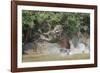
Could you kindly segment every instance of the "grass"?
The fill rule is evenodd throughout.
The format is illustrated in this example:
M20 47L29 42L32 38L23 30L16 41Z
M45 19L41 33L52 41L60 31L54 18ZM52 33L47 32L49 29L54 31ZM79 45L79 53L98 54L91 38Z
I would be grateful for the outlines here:
M64 60L75 60L88 59L90 58L89 54L88 54L82 53L84 54L80 54L70 55L63 56L56 54L58 55L52 55L48 54L50 55L39 54L35 54L27 55L23 55L22 60L24 62L31 62L44 61L51 61Z

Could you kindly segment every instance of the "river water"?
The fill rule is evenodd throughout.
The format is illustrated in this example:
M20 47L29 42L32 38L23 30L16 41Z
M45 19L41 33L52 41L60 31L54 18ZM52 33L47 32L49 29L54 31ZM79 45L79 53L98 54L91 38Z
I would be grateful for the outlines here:
M43 42L42 43L38 43L38 52L45 54L57 54L66 55L67 54L66 50L67 51L65 48L60 48L58 44L57 43L53 43ZM71 48L70 47L69 55L77 54L82 53L89 53L89 43L86 47L86 45L82 43L76 43L78 44L77 47L74 47L74 44L70 42ZM25 48L28 50L26 51L32 50L33 46L33 43L29 43L25 45ZM31 52L28 52L29 55L32 51L29 51ZM62 49L63 51L60 50Z

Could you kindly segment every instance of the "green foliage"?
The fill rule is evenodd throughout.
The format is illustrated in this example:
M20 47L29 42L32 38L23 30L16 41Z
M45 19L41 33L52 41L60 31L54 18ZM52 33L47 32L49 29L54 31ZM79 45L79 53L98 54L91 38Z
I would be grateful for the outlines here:
M28 41L37 36L37 34L39 34L40 32L37 30L42 29L44 30L41 32L42 33L50 29L47 29L47 26L43 27L45 25L50 24L52 29L57 25L60 24L58 25L63 25L63 27L65 35L66 35L71 38L75 35L74 34L78 32L79 31L84 32L88 32L89 35L90 27L90 14L88 13L79 13L63 12L56 12L40 11L35 11L27 10L23 10L22 12L22 16L23 32L23 42Z

